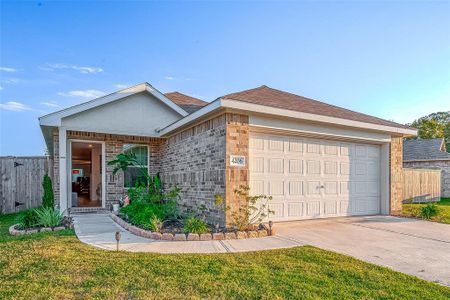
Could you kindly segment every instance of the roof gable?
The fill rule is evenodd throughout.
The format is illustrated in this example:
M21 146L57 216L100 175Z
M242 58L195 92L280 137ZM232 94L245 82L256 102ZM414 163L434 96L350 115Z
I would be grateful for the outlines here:
M444 142L444 138L437 138L433 139L425 139L409 140L405 140L403 146L403 161L420 161L443 160L450 160L450 153L444 151L442 145Z
M110 103L114 102L139 93L144 92L151 95L173 110L181 116L184 117L188 115L188 113L148 83L143 83L113 93L105 96L101 97L52 113L39 118L40 124L42 126L61 126L61 120L66 117Z
M69 130L128 135L157 137L159 129L181 119L180 115L166 105L161 105L161 102L154 96L145 92L141 92L104 105L99 106L62 118L61 122L61 126Z
M220 97L222 99L236 100L256 104L291 110L312 114L344 119L361 122L400 128L412 129L410 127L390 121L364 114L356 112L343 108L315 100L279 90L264 85L257 88L246 90L239 92L230 94Z

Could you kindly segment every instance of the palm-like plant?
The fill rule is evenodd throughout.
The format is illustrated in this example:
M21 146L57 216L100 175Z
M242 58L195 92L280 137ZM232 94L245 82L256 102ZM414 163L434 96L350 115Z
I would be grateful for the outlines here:
M160 178L159 173L154 176L152 176L148 173L146 168L141 167L134 153L120 153L115 157L117 158L107 163L109 166L113 166L113 175L120 171L124 171L131 166L136 167L139 171L145 180L145 185L149 187L150 191L153 192L160 193L162 189L161 179Z

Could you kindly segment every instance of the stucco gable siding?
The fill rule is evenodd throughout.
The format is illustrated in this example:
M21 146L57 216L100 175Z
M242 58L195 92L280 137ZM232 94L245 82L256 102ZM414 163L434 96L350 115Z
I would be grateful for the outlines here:
M160 101L147 93L139 93L98 107L96 107L62 119L62 126L69 129L80 131L84 131L104 133L133 135L144 136L158 136L156 130L164 127L182 118L183 117Z

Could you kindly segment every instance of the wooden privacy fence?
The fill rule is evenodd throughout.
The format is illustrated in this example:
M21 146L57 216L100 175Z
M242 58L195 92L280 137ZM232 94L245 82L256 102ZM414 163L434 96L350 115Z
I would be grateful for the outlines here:
M407 203L422 202L439 201L441 196L441 170L427 169L422 169L404 168L404 177L403 194L404 202Z
M43 178L46 173L51 177L52 167L52 163L50 159L44 156L34 157L17 157L10 156L6 157L0 157L0 213L7 213L15 212L30 208L37 207L42 204L42 196L43 192L42 185Z

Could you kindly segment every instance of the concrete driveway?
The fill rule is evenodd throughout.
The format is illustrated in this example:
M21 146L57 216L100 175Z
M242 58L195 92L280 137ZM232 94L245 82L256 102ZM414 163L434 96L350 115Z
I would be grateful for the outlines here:
M278 235L283 238L291 239L300 243L306 244L352 256L365 261L388 267L395 270L445 285L450 286L450 225L436 223L406 218L400 218L388 216L372 216L368 217L357 217L278 223L276 225Z

